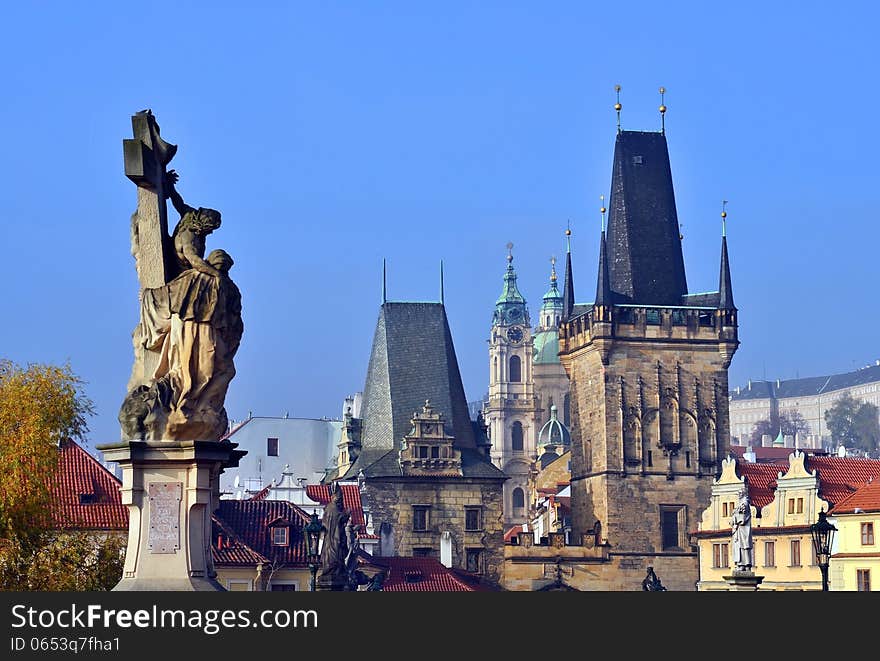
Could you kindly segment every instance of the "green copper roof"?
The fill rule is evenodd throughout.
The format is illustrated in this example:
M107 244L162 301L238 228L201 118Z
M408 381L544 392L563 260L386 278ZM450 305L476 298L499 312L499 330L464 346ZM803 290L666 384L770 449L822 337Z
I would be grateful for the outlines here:
M538 442L538 447L551 446L569 446L571 441L569 430L557 419L557 409L555 405L550 406L551 419L543 425L539 433Z
M552 329L538 332L533 336L534 344L533 364L559 364L558 350L558 330Z
M510 253L507 258L508 264L504 277L504 284L502 292L496 302L496 308L493 322L505 324L522 323L528 324L528 313L525 299L517 288L517 276L512 264L513 257Z

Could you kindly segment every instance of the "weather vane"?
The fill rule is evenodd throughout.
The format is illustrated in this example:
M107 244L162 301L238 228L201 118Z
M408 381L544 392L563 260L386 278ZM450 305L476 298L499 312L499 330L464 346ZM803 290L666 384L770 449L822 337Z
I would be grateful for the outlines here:
M606 208L604 204L604 194L599 196L602 203L600 210L601 216L601 229L604 234L606 227L605 222L605 218Z
M661 115L661 133L665 135L665 117L666 107L664 101L665 87L661 86L659 90L661 97L661 103L659 107L659 111Z
M512 249L514 245L512 242L507 242L506 246L508 250L508 254L507 258L508 262L512 262L513 257L512 256Z
M617 96L617 101L614 106L617 114L617 128L619 134L621 132L620 113L622 106L620 102L620 93L621 87L618 83L615 87L615 91Z
M726 238L726 216L727 218L726 206L729 202L726 200L722 200L722 210L721 214L722 222L722 236Z

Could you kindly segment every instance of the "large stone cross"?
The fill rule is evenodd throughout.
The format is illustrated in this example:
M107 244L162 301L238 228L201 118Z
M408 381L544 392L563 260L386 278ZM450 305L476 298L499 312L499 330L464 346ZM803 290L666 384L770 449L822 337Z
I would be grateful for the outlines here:
M177 146L166 142L160 136L159 126L149 108L132 116L133 139L123 139L125 175L138 186L138 203L136 215L132 224L132 251L137 261L137 268L141 289L164 286L173 276L172 252L168 230L165 184L166 167L177 151Z

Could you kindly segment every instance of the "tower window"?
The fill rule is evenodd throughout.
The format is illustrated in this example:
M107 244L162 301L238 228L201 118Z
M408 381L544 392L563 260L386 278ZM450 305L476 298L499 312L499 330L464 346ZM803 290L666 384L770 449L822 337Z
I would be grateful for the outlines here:
M514 514L523 514L525 506L525 501L523 489L518 487L513 490L512 495L512 503L514 510Z
M412 508L413 512L413 531L427 531L429 526L429 513L430 509L429 506L414 505Z
M662 550L679 550L685 547L682 532L686 527L685 515L686 511L684 506L672 505L660 505L660 512L661 536Z
M481 507L477 506L465 506L465 531L478 531L482 530L481 513Z
M480 573L481 569L481 549L468 548L470 549L466 549L466 568L469 573Z
M509 363L509 382L521 382L521 361L519 356L515 355L511 357Z
M523 429L522 425L519 421L513 422L511 440L512 450L515 452L521 452L524 450L523 435Z
M267 438L267 456L278 456L278 452L279 438Z

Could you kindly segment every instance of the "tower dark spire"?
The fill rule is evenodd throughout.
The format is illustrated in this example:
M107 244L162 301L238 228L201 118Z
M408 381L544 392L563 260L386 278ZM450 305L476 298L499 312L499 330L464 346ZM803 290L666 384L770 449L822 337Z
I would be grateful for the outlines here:
M722 241L719 292L719 300L718 307L722 310L735 310L732 289L732 284L729 263L726 235L726 220L727 214L725 209L721 212L722 220ZM726 200L722 206L726 206Z
M566 230L567 243L566 252L566 262L563 291L563 308L562 317L565 321L571 318L574 308L575 303L572 271L571 258L571 248L570 244L571 231L569 226Z
M599 263L599 268L595 301L595 306L608 306L612 305L612 298L608 268L606 245L605 223L604 221L606 210L604 203L601 208L602 220L602 227L600 244ZM602 198L604 202L604 196Z
M687 287L666 135L656 132L622 131L616 135L610 204L610 218L607 231L608 264L611 290L620 302L654 305L680 305L687 292Z

